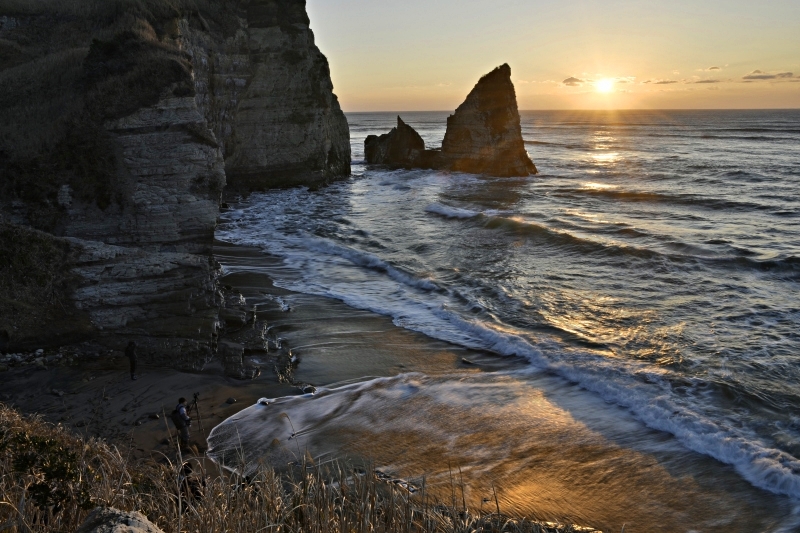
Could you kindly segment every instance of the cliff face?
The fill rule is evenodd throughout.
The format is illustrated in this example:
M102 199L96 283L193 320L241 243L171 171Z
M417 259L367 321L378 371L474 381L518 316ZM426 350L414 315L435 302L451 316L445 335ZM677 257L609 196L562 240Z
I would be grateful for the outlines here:
M303 185L320 185L350 173L349 127L333 91L327 59L316 47L303 0L255 0L246 5L239 20L240 28L233 36L221 41L200 28L192 28L185 20L181 27L184 46L195 62L197 100L222 147L228 184L233 189L246 190Z
M538 172L525 150L514 88L510 78L510 66L504 64L481 78L465 100L448 119L446 131L441 150L426 150L422 139L414 129L407 125L398 116L398 126L389 133L379 136L369 135L365 141L365 158L369 164L385 164L396 167L438 169L499 176L527 176Z
M143 0L137 3L107 1L85 10L67 5L52 12L33 7L26 13L5 13L0 32L0 219L3 251L22 258L32 234L68 259L35 280L26 279L20 261L0 261L0 275L23 288L0 300L5 315L0 323L0 349L25 349L86 339L119 350L131 339L136 340L142 361L198 370L217 353L221 298L217 288L218 268L211 253L221 194L228 181L241 191L303 184L315 186L349 174L350 151L348 126L333 92L326 60L314 44L303 0L187 1ZM33 296L50 290L58 279L58 307L74 318L72 327L59 315L51 297L44 305ZM47 316L65 326L54 337ZM45 231L25 233L25 226Z

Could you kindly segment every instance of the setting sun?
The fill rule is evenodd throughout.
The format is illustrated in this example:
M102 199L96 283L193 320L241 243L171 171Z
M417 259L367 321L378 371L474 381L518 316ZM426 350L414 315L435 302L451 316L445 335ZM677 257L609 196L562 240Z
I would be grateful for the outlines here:
M607 93L612 91L614 84L614 80L610 79L601 79L596 82L595 85L597 91L603 93Z

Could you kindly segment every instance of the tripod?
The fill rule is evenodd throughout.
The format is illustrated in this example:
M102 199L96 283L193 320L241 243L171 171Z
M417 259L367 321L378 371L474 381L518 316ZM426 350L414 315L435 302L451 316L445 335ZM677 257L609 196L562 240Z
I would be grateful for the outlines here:
M201 416L200 416L198 403L199 393L194 393L192 403L188 406L188 411L192 412L192 408L196 412L198 423L200 427L203 438L204 439L206 438L202 422Z

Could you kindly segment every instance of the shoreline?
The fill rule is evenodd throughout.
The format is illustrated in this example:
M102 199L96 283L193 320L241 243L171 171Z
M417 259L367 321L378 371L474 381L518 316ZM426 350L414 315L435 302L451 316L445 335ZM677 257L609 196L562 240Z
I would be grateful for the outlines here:
M142 364L139 380L130 381L127 360L121 352L86 358L77 365L45 369L31 364L0 375L14 385L3 389L14 397L8 404L24 413L39 413L48 421L62 424L75 433L104 438L132 458L163 461L176 453L167 436L176 434L170 420L165 420L180 395L190 399L198 391L204 436L198 420L192 427L190 440L203 458L209 432L228 418L256 404L259 397L282 398L290 402L279 411L289 413L305 385L323 387L417 372L435 380L461 375L469 381L494 378L487 372L525 368L523 360L461 348L394 325L391 318L350 307L339 300L297 293L274 286L266 271L279 265L280 260L255 248L216 242L215 256L227 269L219 282L230 292L240 291L258 320L269 323L270 357L244 352L250 363L259 364L263 372L254 380L241 380L224 376L221 358L213 360L202 372L190 373ZM501 482L499 496L504 509L515 508L514 515L543 520L555 515L579 524L606 525L589 517L599 511L592 496L569 480L579 470L558 452L531 443L531 461L554 461L538 475L539 489L578 496L569 512L564 501L547 500L541 514L525 501L531 494L507 492L501 481L506 480L513 490L517 473L499 471L487 475ZM682 486L668 459L666 463L632 443L618 447L611 441L610 459L615 465L617 483L640 485L644 491L649 479L645 472L661 472L662 481ZM354 457L370 457L373 453L394 455L400 436L384 423L377 429L385 434L350 433L353 427L334 428L334 435L347 441L360 439L361 444L350 448ZM423 458L430 489L446 489L447 466L459 457L424 446L404 449L398 460ZM570 404L569 393L560 400L545 393L536 403L544 408L549 401L592 431L591 418L611 408L599 404L586 413L584 403ZM654 522L647 523L632 506L623 516L649 532L662 520L678 520L662 513L682 510L683 496L661 509L652 509L646 513ZM272 365L289 350L298 358L290 377L296 384L281 382ZM635 464L615 463L631 452L645 460L643 472L635 472ZM713 460L683 452L681 457L692 457L701 471L717 464ZM716 474L734 480L733 470L725 467ZM753 488L746 490L760 501L770 499ZM647 438L654 431L640 428L633 434ZM707 494L686 487L689 499ZM483 425L494 419L490 402ZM466 492L472 503L483 494ZM278 338L284 350L272 350ZM430 405L416 405L418 412L429 409ZM404 477L387 466L389 475ZM238 400L232 404L225 402L230 396ZM464 422L450 419L450 426ZM556 391L545 385L542 391ZM464 358L477 364L464 364ZM546 432L557 427L537 429ZM542 443L551 442L543 435Z
M193 393L198 392L199 421L194 413L190 442L202 452L206 447L205 439L213 428L263 397L276 398L301 394L304 386L326 386L414 372L432 374L491 371L516 366L516 361L459 347L395 326L390 318L350 307L338 300L292 292L275 286L264 270L265 265L273 266L280 261L256 248L215 241L214 257L227 268L219 283L234 293L241 293L257 318L267 322L271 339L276 339L285 353L287 349L297 358L288 383L277 375L275 342L270 342L270 354L246 356L247 363L261 367L261 374L253 379L239 379L225 376L220 358L213 359L200 372L186 372L164 367L138 363L138 380L130 380L127 359L121 351L109 351L93 345L66 346L58 351L48 351L41 355L50 363L38 364L33 361L12 366L0 374L3 395L0 400L22 413L39 415L48 422L60 424L81 435L100 438L129 449L131 456L141 458L171 451L168 438L174 438L175 430L168 418L180 395L192 401ZM476 364L463 363L466 358Z

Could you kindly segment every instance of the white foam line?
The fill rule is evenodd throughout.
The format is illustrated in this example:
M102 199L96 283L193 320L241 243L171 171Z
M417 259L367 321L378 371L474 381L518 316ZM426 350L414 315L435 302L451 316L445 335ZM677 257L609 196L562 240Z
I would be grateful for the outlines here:
M658 385L659 377L645 366L616 359L612 362L588 353L573 356L557 348L547 348L545 353L522 336L495 329L488 323L465 318L441 305L442 298L414 297L390 287L377 286L376 294L356 294L350 286L327 283L322 277L311 280L289 281L276 280L276 285L302 292L335 298L353 307L391 316L396 325L465 347L487 350L501 355L525 357L535 367L548 370L599 395L602 399L628 409L636 418L649 427L670 433L687 448L733 466L742 477L755 486L768 491L800 499L800 461L786 452L771 448L746 430L728 425L725 419L715 420L680 402L670 391L668 384ZM288 264L305 265L319 263L321 254L342 258L356 266L380 272L398 284L428 291L443 291L433 280L419 279L396 268L374 255L331 243L310 234L293 237L283 236L273 223L264 220L263 206L256 204L262 211L248 216L248 209L237 210L236 217L240 221L227 223L230 229L223 233L225 240L259 246L286 259ZM427 206L426 211L454 218L473 218L481 213L435 204ZM273 217L283 212L278 208L267 216ZM640 378L649 372L649 384ZM287 198L297 198L297 193L291 193ZM306 269L305 274L315 274Z

